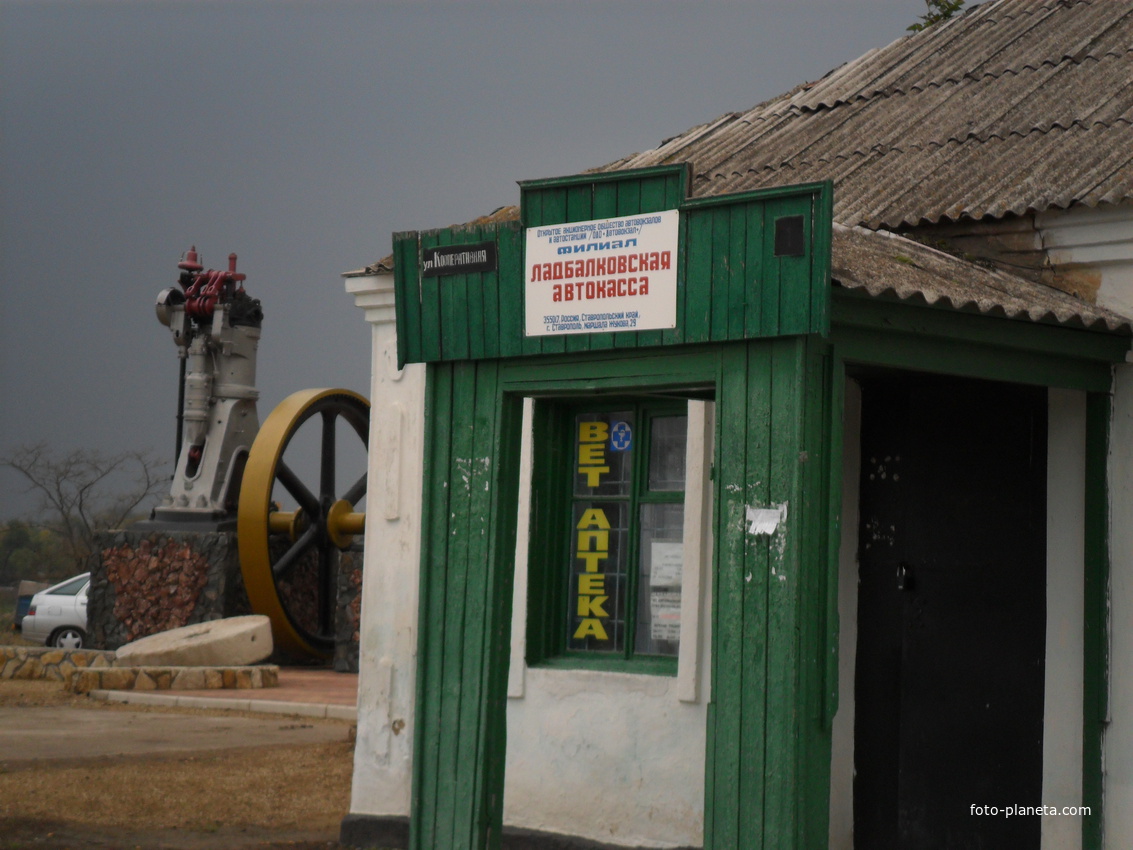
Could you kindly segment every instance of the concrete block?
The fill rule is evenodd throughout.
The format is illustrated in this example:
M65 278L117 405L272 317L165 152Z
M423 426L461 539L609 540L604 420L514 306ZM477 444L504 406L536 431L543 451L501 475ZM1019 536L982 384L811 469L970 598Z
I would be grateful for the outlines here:
M270 622L264 615L249 615L205 622L166 631L129 643L117 650L115 663L119 666L240 666L254 664L267 658L273 650Z

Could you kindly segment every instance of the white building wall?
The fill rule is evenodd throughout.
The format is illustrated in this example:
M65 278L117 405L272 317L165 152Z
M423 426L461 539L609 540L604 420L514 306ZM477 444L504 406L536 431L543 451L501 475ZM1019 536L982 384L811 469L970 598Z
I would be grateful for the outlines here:
M1076 207L1063 211L1050 211L1036 216L1036 225L1049 262L1059 267L1060 273L1076 277L1084 290L1096 292L1096 304L1133 318L1133 207L1124 204L1115 206L1104 205L1094 208Z
M1110 523L1110 678L1109 723L1105 737L1105 847L1117 850L1133 847L1133 366L1128 365L1117 368L1110 445L1109 471L1111 512Z
M416 364L397 370L392 274L347 278L345 286L372 325L371 412L360 635L360 662L357 733L350 811L354 814L405 817L409 815L415 702L420 531L423 465L424 366Z

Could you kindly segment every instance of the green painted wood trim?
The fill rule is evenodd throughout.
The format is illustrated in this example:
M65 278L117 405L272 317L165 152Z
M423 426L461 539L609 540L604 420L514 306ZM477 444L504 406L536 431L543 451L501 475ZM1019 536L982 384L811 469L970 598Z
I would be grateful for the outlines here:
M1105 393L1091 393L1087 396L1085 505L1084 646L1083 756L1082 804L1090 807L1091 815L1082 819L1083 850L1102 850L1104 843L1104 735L1108 720L1109 632L1109 594L1110 588L1108 462L1112 405L1111 397Z
M829 731L823 721L825 667L828 638L826 588L829 577L827 536L821 532L830 511L824 479L829 462L830 370L828 349L818 337L796 337L722 346L717 402L715 550L712 643L712 700L709 705L706 762L705 848L734 850L825 845L829 802ZM747 508L787 505L787 516L776 535L756 537L748 533Z
M829 459L825 466L828 513L826 600L826 647L824 705L822 723L827 730L831 729L839 704L839 643L840 639L839 600L840 556L842 528L845 401L846 375L844 360L831 354L829 368L829 404L825 444L829 450Z
M1123 363L1133 340L1128 334L1093 331L957 311L945 308L910 304L894 300L884 300L836 289L832 300L833 318L836 328L844 331L851 328L889 334L908 334L920 337L946 338L959 343L989 346L1089 361Z
M676 198L673 207L687 199L687 187L690 183L691 165L687 162L678 164L655 166L645 168L578 174L552 178L546 178L518 181L521 191L521 221L526 222L532 221L526 215L525 203L539 191L562 189L578 186L586 186L618 183L660 178L666 187L666 195Z
M417 283L416 270L419 265L418 237L415 232L394 234L393 239L394 254L395 318L398 329L397 338L398 369L404 368L407 362L419 362L422 356L419 346L421 335L421 314L420 294ZM409 270L413 270L414 274L409 276Z
M1111 366L1107 363L952 339L900 333L880 334L876 331L835 325L831 335L841 357L848 362L1032 385L1057 387L1090 391L1104 391L1109 389Z
M506 683L510 650L510 629L522 400L499 393L497 362L429 366L426 387L426 441L420 601L416 723L412 788L410 847L482 848L498 843L502 821L503 769L506 734Z
M691 388L697 386L711 386L717 379L719 351L718 346L683 347L678 350L662 348L591 352L566 356L501 362L501 380L508 391L533 395L577 395L592 391L648 389L657 390L667 387Z

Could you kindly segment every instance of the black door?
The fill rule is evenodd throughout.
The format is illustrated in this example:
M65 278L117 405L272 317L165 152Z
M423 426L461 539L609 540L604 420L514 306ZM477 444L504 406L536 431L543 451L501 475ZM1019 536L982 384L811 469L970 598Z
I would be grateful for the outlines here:
M1039 849L1040 818L975 815L972 806L1041 805L1045 635L1046 390L1013 385L903 373L862 377L862 461L859 542L860 571L855 699L854 846L860 850Z

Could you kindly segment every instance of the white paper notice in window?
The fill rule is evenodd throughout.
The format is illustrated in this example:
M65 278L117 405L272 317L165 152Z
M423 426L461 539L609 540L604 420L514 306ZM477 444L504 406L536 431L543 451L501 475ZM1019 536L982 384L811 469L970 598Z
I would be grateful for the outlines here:
M681 609L681 590L683 563L683 544L679 541L653 540L650 546L650 594L651 616L650 635L653 640L678 641L680 637Z
M667 329L676 327L677 263L679 231L679 211L667 211L530 228L526 229L525 281L525 335L534 336Z

